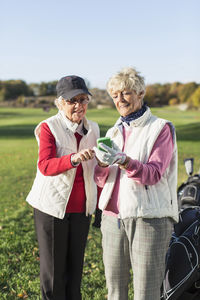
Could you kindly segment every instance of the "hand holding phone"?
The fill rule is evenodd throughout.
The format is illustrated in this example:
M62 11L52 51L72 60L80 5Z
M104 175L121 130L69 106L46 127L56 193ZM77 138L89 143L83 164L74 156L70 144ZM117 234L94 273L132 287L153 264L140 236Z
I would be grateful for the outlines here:
M98 139L97 140L97 148L102 151L107 152L102 148L100 146L101 142L102 143L110 147L111 149L112 147L112 142L110 138L108 137L103 137Z
M121 151L119 147L108 137L104 137L106 138L101 138L97 139L97 149L95 146L93 149L95 152L96 157L98 161L105 165L112 165L116 163L121 165L122 164L125 162L126 158L127 157L125 153Z

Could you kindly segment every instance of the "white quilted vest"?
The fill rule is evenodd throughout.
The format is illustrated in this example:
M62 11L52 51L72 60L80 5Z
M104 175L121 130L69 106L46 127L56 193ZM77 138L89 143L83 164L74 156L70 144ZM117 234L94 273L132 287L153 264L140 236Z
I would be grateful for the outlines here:
M70 195L72 189L76 171L75 167L61 174L54 176L44 176L37 167L36 177L30 192L27 197L27 202L32 206L45 213L61 219L64 218L66 208ZM64 120L62 113L59 112L58 114L42 122L46 122L55 138L57 151L57 157L77 152L77 143L74 134L74 124L69 121ZM85 186L86 198L86 215L93 213L96 207L97 189L93 179L96 162L95 158L86 162L82 163ZM96 145L96 140L99 136L99 128L97 124L84 118L84 126L87 130L87 134L83 136L80 142L79 150L86 148L91 148ZM41 122L36 128L35 131L36 138L39 144L39 138Z

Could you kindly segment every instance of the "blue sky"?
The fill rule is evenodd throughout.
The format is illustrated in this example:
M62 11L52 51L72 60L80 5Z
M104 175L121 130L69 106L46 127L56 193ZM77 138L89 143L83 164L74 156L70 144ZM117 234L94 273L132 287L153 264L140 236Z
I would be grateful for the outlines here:
M91 87L105 88L108 78L123 67L128 66L133 66L140 71L145 78L147 84L158 82L162 83L178 81L183 82L195 81L200 83L200 0L137 0L103 0L97 1L93 0L54 0L32 0L7 0L1 2L0 11L0 39L1 43L0 50L0 80L15 79L24 79L27 83L56 80L65 75L75 74L86 78L90 83Z

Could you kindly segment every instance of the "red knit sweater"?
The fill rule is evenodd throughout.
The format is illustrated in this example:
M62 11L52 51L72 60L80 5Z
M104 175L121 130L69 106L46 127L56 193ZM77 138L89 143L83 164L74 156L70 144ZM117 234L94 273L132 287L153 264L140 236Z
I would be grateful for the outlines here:
M71 163L71 155L74 153L60 157L61 158L56 157L56 148L55 139L48 126L46 123L42 123L41 128L40 137L39 154L38 167L41 173L46 176L54 176L64 172L75 167ZM83 172L82 164L79 164L77 168L74 183L66 210L67 213L80 213L85 212L86 206L86 199ZM77 150L82 136L75 132L75 136L77 141Z

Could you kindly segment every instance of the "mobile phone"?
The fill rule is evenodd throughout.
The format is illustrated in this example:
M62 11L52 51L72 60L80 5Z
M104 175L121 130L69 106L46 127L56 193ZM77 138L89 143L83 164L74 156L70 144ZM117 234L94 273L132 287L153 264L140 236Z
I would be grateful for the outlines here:
M97 139L97 145L98 149L103 151L105 152L107 152L98 145L101 143L102 143L110 147L111 149L112 147L112 143L110 138L108 137L104 137Z

